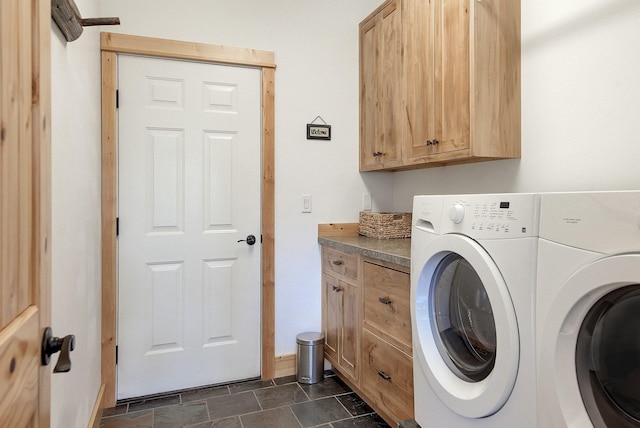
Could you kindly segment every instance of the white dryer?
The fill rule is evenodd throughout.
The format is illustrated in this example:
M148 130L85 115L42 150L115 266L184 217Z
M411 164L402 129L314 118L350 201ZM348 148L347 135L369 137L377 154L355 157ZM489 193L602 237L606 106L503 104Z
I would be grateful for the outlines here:
M537 287L537 327L538 413L540 427L613 427L617 428L640 427L640 191L616 192L568 193L547 194L541 195L540 232Z
M536 428L534 324L534 293L537 249L539 196L532 194L494 194L489 195L415 196L413 211L411 286L411 308L413 335L415 420L424 427L507 427Z

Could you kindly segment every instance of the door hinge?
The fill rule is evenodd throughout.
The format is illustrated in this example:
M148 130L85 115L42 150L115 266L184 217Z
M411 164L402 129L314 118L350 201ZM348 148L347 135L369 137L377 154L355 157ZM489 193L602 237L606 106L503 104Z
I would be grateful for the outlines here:
M262 245L263 241L263 237L261 234L261 236L260 239L261 237L260 242Z
M120 90L116 89L116 108L119 108L119 91Z
M119 217L117 217L116 220L116 236L119 236Z
M118 362L118 347L116 344L115 351L115 363L117 366Z

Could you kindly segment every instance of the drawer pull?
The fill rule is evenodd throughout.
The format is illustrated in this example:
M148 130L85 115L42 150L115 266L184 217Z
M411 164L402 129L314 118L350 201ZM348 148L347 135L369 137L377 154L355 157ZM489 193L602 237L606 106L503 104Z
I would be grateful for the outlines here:
M341 292L342 291L340 287L338 286L332 286L333 290L333 291L337 292Z
M333 260L332 263L334 265L339 266L343 265L343 261L339 260Z
M391 376L388 375L382 371L378 370L377 372L379 376L385 380L385 381L389 381L391 380Z
M379 297L378 299L380 303L387 305L389 305L393 302L388 298L384 297Z

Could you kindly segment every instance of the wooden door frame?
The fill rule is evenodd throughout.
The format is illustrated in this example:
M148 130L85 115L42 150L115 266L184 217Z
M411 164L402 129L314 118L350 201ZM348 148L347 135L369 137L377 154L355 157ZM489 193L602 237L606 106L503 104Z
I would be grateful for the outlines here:
M117 196L117 151L118 143L116 99L117 79L117 55L121 53L252 67L259 68L262 73L262 257L261 328L261 375L264 380L275 377L275 286L274 263L274 193L275 182L274 178L275 78L274 52L137 36L114 33L101 33L102 89L102 353L102 382L105 387L103 408L113 407L116 402L116 334L117 304L117 245L116 234Z

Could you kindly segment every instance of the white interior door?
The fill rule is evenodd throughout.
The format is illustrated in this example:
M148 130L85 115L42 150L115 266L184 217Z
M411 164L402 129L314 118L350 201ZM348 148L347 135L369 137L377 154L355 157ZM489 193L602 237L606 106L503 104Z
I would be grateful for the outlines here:
M118 337L117 397L121 399L260 376L260 284L261 248L260 244L261 122L261 82L259 69L133 56L120 55L118 63L119 106L118 205L119 226L118 249ZM253 246L243 241L249 235L256 235L257 243Z

